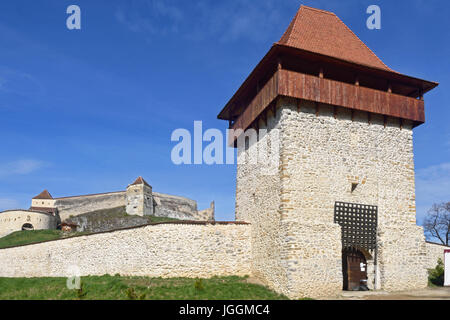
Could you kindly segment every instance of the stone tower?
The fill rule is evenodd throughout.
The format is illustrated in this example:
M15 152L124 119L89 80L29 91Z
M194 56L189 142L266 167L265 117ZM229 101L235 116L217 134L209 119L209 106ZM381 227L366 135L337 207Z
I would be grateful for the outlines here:
M44 190L38 195L32 198L30 209L30 210L39 211L50 213L55 216L58 214L58 211L55 204L55 201L51 195L48 191L49 190Z
M229 121L230 129L236 130L229 140L238 148L238 161L236 195L236 219L252 223L252 273L274 289L292 298L332 296L344 289L353 290L365 285L371 289L398 290L426 287L427 275L424 262L425 242L422 228L416 225L414 164L413 157L413 129L425 122L423 95L438 84L398 73L387 67L334 13L302 6L280 40L275 43L217 117ZM263 151L275 158L275 162L261 163L258 155ZM267 130L255 136L250 129ZM275 164L275 170L263 170L265 166Z
M153 201L152 188L142 177L138 177L135 182L134 182L127 187L126 194L126 210L127 214L132 215L137 215L141 216L148 215L154 215L154 210Z

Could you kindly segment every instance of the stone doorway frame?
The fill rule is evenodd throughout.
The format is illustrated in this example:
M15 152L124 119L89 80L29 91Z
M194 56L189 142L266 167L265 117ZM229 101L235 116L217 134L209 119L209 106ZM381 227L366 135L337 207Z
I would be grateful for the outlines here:
M370 290L376 290L380 288L379 273L377 259L377 253L378 243L377 239L378 219L378 206L352 203L341 202L337 201L334 208L334 222L341 226L342 254L344 258L344 250L348 248L354 248L360 251L365 257L367 265L367 285ZM346 280L343 277L343 282Z
M376 290L377 288L377 283L379 283L379 279L377 282L377 274L375 258L376 251L375 250L369 251L359 248L352 248L361 252L365 259L366 263L367 285L368 289L371 290ZM345 288L345 281L344 260L345 251L351 248L345 248L342 251L342 258L343 262L342 266L343 270L343 288Z

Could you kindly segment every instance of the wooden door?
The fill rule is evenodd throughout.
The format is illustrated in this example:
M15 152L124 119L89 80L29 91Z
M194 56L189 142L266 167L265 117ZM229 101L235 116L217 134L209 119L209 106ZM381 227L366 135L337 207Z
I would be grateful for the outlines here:
M348 249L343 252L343 264L344 286L344 290L355 291L360 290L360 286L366 284L367 280L367 263L364 255L361 251L354 249Z

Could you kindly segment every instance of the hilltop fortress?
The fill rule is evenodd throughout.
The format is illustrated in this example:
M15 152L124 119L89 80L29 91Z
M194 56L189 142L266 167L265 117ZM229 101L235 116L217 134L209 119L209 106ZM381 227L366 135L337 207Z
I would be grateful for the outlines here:
M153 192L151 186L140 176L123 191L57 198L53 198L49 192L45 190L31 200L31 206L29 210L10 210L0 213L0 236L4 236L15 231L26 230L55 229L67 220L81 215L85 215L95 211L125 207L127 215L134 216L150 216L172 218L181 220L202 221L214 221L214 201L209 209L197 211L197 202L193 200L182 197Z
M188 220L154 224L0 250L0 277L66 277L70 268L77 267L81 276L111 274L162 277L205 277L235 275L251 275L269 287L291 298L312 297L336 297L344 290L364 289L394 291L427 287L427 268L435 267L438 258L443 256L446 247L426 242L423 231L416 223L413 129L425 122L424 94L436 87L437 83L404 75L389 68L333 13L302 6L279 41L275 43L219 114L219 119L228 120L230 128L242 132L246 143L238 152L236 188L236 222L214 222L214 207L199 212L194 201L155 193L143 179L139 179L122 192L78 197L53 199L47 191L33 199L30 211L0 213L1 225L22 226L26 217L36 228L37 222L55 227L54 216L59 215L62 219L106 207L125 206L129 215L158 215ZM270 154L269 142L279 136L278 165L269 174L256 162L249 161L258 149ZM245 137L250 129L266 129L267 134L255 137Z

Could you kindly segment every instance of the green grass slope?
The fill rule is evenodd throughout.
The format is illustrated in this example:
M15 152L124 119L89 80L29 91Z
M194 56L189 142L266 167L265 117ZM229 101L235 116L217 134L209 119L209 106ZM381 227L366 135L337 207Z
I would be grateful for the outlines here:
M81 277L82 290L69 290L66 286L66 278L0 278L0 300L75 300L79 299L94 300L125 300L129 299L136 300L144 299L153 300L250 300L283 300L287 298L272 291L261 285L249 283L246 277L216 277L209 279L199 279L177 278L165 279L159 278L107 276L99 276Z
M10 234L0 239L0 249L3 248L22 245L30 244L38 242L54 240L62 238L62 232L59 230L36 230L34 231L18 231Z
M4 248L31 244L41 242L66 238L75 236L93 234L101 232L112 231L124 228L143 226L148 224L170 222L179 220L170 218L150 216L130 216L126 214L124 206L119 208L101 210L88 213L66 220L66 222L74 223L82 227L80 232L63 232L60 230L42 230L18 231L10 234L4 237L0 238L0 249Z

